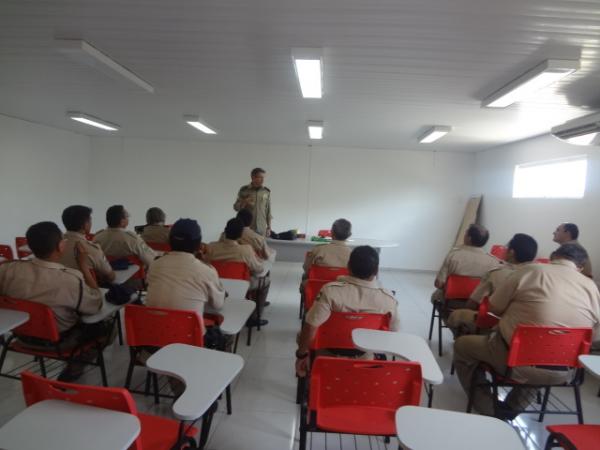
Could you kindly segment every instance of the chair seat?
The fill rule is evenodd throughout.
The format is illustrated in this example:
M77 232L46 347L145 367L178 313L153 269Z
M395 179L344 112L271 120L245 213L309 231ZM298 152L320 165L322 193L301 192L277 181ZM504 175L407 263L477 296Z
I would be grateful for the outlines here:
M179 422L175 420L153 415L137 413L141 423L141 430L140 434L142 443L143 450L166 450L171 448L177 441L179 429ZM195 437L198 433L198 428L193 427L185 433L187 437Z
M597 450L600 442L600 425L556 425L554 426L548 426L547 429L552 433L562 435L557 437L560 443L564 438L576 448L579 450Z
M390 409L375 407L358 407L349 405L336 407L320 408L317 415L317 426L322 430L342 433L383 436L396 434L395 419L395 409Z

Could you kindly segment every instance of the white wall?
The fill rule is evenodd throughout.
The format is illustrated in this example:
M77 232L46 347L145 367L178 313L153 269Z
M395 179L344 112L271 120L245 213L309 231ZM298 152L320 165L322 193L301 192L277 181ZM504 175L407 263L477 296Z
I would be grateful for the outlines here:
M206 240L215 239L227 220L234 215L232 207L238 188L249 181L249 171L257 165L267 169L267 184L272 190L274 229L278 231L296 228L314 233L318 228L328 228L334 219L344 216L354 223L354 236L399 241L402 247L382 251L382 267L436 270L453 240L472 188L475 156L471 154L345 149L247 145L231 143L204 143L183 141L106 138L92 138L91 198L97 227L102 221L102 213L110 204L123 203L132 215L132 224L143 224L146 209L151 206L162 206L170 220L190 216L199 220Z
M600 215L600 149L596 147L585 147L572 145L561 142L549 135L545 135L481 152L476 155L476 190L483 194L483 224L490 229L492 243L506 243L514 233L523 232L532 235L537 240L539 247L539 255L547 257L557 246L552 241L552 233L559 223L568 221L578 224L580 231L580 241L590 253L595 273L600 273L600 240L596 239ZM588 170L585 195L583 199L512 199L513 172L515 165L525 163L578 155L588 154Z
M14 237L23 236L29 225L44 220L53 220L61 226L60 215L65 206L76 203L87 204L89 200L89 186L88 179L90 156L90 138L81 135L0 115L0 210L2 214L2 225L0 229L0 243L9 243L14 246Z

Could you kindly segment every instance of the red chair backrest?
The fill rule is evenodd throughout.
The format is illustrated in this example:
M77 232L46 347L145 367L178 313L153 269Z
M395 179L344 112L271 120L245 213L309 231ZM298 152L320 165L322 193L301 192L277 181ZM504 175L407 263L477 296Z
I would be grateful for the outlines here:
M203 334L202 317L193 311L159 308L136 305L126 305L125 310L125 325L128 345L133 347L142 346L149 346L162 347L174 343L179 343L203 347Z
M390 314L363 313L345 312L332 312L328 320L318 327L316 334L311 344L311 350L326 349L356 349L352 337L352 331L357 328L360 328L385 331L389 331Z
M502 245L493 245L491 248L490 253L497 258L501 260L505 261L507 257L508 248L506 246Z
M318 230L318 236L321 237L325 238L328 237L332 237L331 230L328 229Z
M169 252L171 251L171 247L169 243L150 242L146 242L148 246L152 249L156 251L165 252Z
M421 367L419 363L400 361L363 361L349 358L327 357L319 357L315 360L311 371L309 401L309 409L317 412L322 408L347 406L356 407L362 406L383 408L395 411L402 406L409 405L418 406L420 402L422 383Z
M551 260L547 258L538 258L533 262L544 264L550 264Z
M248 281L250 280L250 272L249 268L245 262L238 261L213 260L211 263L217 271L220 278L245 280Z
M575 328L544 326L518 325L512 336L507 363L508 367L529 366L546 366L581 367L578 358L579 354L589 354L592 338L592 328Z
M330 280L316 279L307 279L304 288L304 308L307 312L312 306L314 302L322 287L326 284L330 283Z
M138 416L137 406L130 393L124 388L92 386L56 381L41 377L30 372L25 371L21 373L21 382L26 405L30 406L41 401L48 400L59 400L118 411ZM141 437L139 435L131 448L138 450L142 449Z
M488 314L489 310L489 297L484 297L481 303L480 303L475 324L477 328L483 329L487 329L492 328L498 323L499 319L493 316Z
M4 296L0 298L0 308L22 311L29 314L29 320L25 323L12 330L15 335L33 337L50 341L55 343L59 341L60 337L54 313L50 307L44 304L26 300L12 298Z
M14 257L12 249L9 245L0 245L0 259L4 258L6 260L4 261L0 260L0 263L14 260Z
M450 275L447 279L444 291L444 299L468 299L471 294L480 283L480 279L472 277L456 275Z
M345 267L332 267L316 265L311 265L309 269L308 276L309 279L329 280L332 281L336 280L338 276L342 276L349 275L349 270Z
M21 259L25 258L31 255L32 253L33 252L29 251L20 250L20 247L27 246L28 246L28 243L26 237L16 237L15 240L15 246L18 258Z
M85 236L86 240L91 241L95 238L95 234L93 233L89 233L85 234Z

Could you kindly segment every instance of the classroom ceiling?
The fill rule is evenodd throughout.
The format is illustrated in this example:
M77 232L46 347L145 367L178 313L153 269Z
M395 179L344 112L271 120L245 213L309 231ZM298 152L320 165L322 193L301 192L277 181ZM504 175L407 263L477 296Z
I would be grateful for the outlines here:
M553 125L600 108L600 9L598 1L544 0L186 0L3 0L0 4L0 113L89 135L104 136L112 134L73 122L64 115L69 110L82 111L121 125L117 136L269 144L309 144L305 123L308 119L325 121L325 139L313 145L389 149L436 149L442 151L475 151L548 132ZM547 58L581 60L581 70L531 99L503 110L481 109L481 100L515 77ZM69 59L56 50L55 38L73 38L86 40L152 84L156 90L151 94L116 80L95 69ZM301 98L291 59L293 47L322 47L324 55L324 97L319 100ZM418 145L417 138L429 125L453 125L453 132L433 145ZM205 136L183 123L182 114L197 114L220 132L217 136Z

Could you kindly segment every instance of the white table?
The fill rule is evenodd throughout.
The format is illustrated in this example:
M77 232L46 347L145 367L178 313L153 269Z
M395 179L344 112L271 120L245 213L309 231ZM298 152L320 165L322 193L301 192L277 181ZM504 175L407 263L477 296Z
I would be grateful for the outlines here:
M390 353L410 361L420 362L423 379L430 384L429 388L426 387L429 397L429 406L431 406L433 394L433 385L440 385L443 381L443 374L431 350L424 339L419 336L407 333L364 329L354 329L352 332L352 338L356 347L364 351L369 351L379 353Z
M277 251L277 261L303 262L305 258L305 254L317 245L326 244L327 242L310 241L310 238L306 239L299 239L291 241L278 240L267 238L268 245ZM384 248L390 248L399 246L397 242L369 239L351 238L347 240L347 245L352 248L357 246L366 245L372 246L378 253Z
M29 320L29 314L25 312L7 309L0 309L0 337L4 334L21 325Z
M228 294L228 299L245 299L247 291L250 285L250 282L245 280L227 279L221 278L220 280Z
M129 302L119 305L114 304L107 301L105 297L108 289L103 288L99 288L103 296L103 303L102 307L99 312L92 315L81 315L81 322L90 324L99 322L107 318L116 313L122 309L137 298L137 294L133 293L130 298Z
M600 355L581 355L578 357L580 363L590 372L596 377L600 378Z
M35 404L24 410L4 425L0 430L0 448L12 450L32 450L36 449L53 450L81 449L92 450L125 450L134 442L140 431L140 422L136 416L129 414L112 410L57 400L46 400Z
M208 306L206 308L206 312L223 316L223 321L219 327L222 333L226 335L237 335L242 329L253 312L256 307L256 302L249 300L241 300L233 298L227 298L225 301L222 309L216 310Z
M115 270L115 278L114 283L117 284L122 284L124 283L132 277L135 273L139 271L140 267L138 265L135 264L131 265L126 269L124 270Z
M515 429L505 422L492 417L428 408L412 406L405 406L398 409L395 419L398 439L403 447L412 450L429 450L433 449L456 450L477 450L481 449L490 450L521 450L525 449Z

